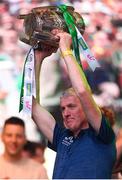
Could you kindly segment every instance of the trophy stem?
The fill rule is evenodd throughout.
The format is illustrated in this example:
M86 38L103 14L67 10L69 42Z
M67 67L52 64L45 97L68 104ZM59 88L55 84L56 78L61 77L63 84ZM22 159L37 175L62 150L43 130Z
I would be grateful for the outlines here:
M40 64L40 60L38 55L36 52L35 57L36 55L34 63L35 63L34 67L35 65L35 78L36 92L36 98L39 103L40 103L40 78L37 77L40 77L40 72L42 61Z

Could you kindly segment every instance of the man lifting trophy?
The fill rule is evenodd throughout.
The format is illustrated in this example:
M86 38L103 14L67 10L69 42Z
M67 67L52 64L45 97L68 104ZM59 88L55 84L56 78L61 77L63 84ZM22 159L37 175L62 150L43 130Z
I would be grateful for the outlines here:
M48 140L48 147L56 152L56 157L52 179L110 179L115 161L116 157L115 135L107 119L93 99L91 90L84 73L80 59L79 49L89 64L90 68L94 71L96 67L100 66L92 54L82 35L83 35L85 27L82 17L78 13L74 12L74 8L65 5L61 5L57 7L41 7L32 9L30 13L26 15L20 15L20 18L24 18L24 27L25 31L23 36L21 38L22 41L30 45L31 47L26 59L24 67L20 104L20 111L22 110L32 116L33 121L37 124L39 129ZM63 92L60 98L60 107L63 119L63 128L61 125L41 104L38 99L40 72L43 62L47 60L45 59L59 48L60 51L63 58L59 59L66 65L66 70L72 86Z
M34 49L42 51L41 50L48 47L45 46L51 47L49 48L54 48L54 52L58 49L59 45L59 39L54 36L52 32L55 29L65 32L69 33L71 35L72 39L72 49L77 61L82 68L82 65L80 60L79 47L86 58L86 59L89 65L93 70L97 67L99 66L99 65L94 57L90 51L82 35L83 35L85 30L85 26L84 21L82 17L79 13L75 12L73 7L64 5L59 5L61 6L50 6L38 7L34 8L27 14L25 14L19 15L19 18L24 20L23 27L24 25L24 32L20 35L20 40L27 44L28 44L32 47L27 56L25 63L23 74L23 79L21 91L20 104L20 112L23 108L27 112L31 112L32 98L32 94L34 95L35 94L34 81L34 68L30 68L35 66L34 65ZM32 74L32 76L27 76L27 74ZM29 98L27 97L30 96Z

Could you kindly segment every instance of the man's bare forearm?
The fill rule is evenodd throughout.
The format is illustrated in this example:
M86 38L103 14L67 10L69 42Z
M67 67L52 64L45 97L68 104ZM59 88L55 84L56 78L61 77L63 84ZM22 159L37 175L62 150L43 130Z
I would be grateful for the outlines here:
M92 96L92 94L89 85L82 69L79 65L73 54L69 53L64 57L64 61L67 67L67 69L69 76L71 82L74 89L76 93L79 97L81 101L82 106L87 118L87 119L94 129L98 132L101 124L101 113L99 109ZM61 40L60 41L60 49L63 55L68 49L70 52L71 46L71 39L70 35L69 35L65 33L61 33L57 35L59 35Z
M44 58L45 58L44 54L38 51L35 51L35 72L36 88L37 97L35 100L33 96L32 116L32 117L34 121L37 125L40 130L45 136L46 137L47 137L50 142L52 142L53 136L53 132L55 125L55 121L51 114L46 110L42 107L41 106L39 103L39 88L40 76L41 66Z

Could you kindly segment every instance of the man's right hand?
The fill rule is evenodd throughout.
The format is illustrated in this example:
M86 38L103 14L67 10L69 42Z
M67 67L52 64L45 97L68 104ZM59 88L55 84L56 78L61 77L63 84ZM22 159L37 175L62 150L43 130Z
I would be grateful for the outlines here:
M50 45L42 44L44 45L40 45L42 46L36 49L35 50L36 58L39 59L43 60L45 58L49 56L53 53L57 51L57 48L53 46L48 46Z

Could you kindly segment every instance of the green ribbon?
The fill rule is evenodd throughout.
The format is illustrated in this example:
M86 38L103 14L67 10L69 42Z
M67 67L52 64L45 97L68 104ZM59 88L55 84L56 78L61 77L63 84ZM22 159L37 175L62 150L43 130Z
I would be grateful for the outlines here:
M66 5L61 5L59 6L58 6L61 11L63 14L64 19L65 21L70 34L71 34L73 42L73 47L76 59L80 66L82 67L80 59L79 48L78 40L77 36L77 32L75 27L75 23L73 18L71 14L68 12L67 7Z
M24 88L24 72L23 70L22 80L21 87L20 98L19 111L20 112L23 108L23 102ZM24 65L25 67L25 64Z

